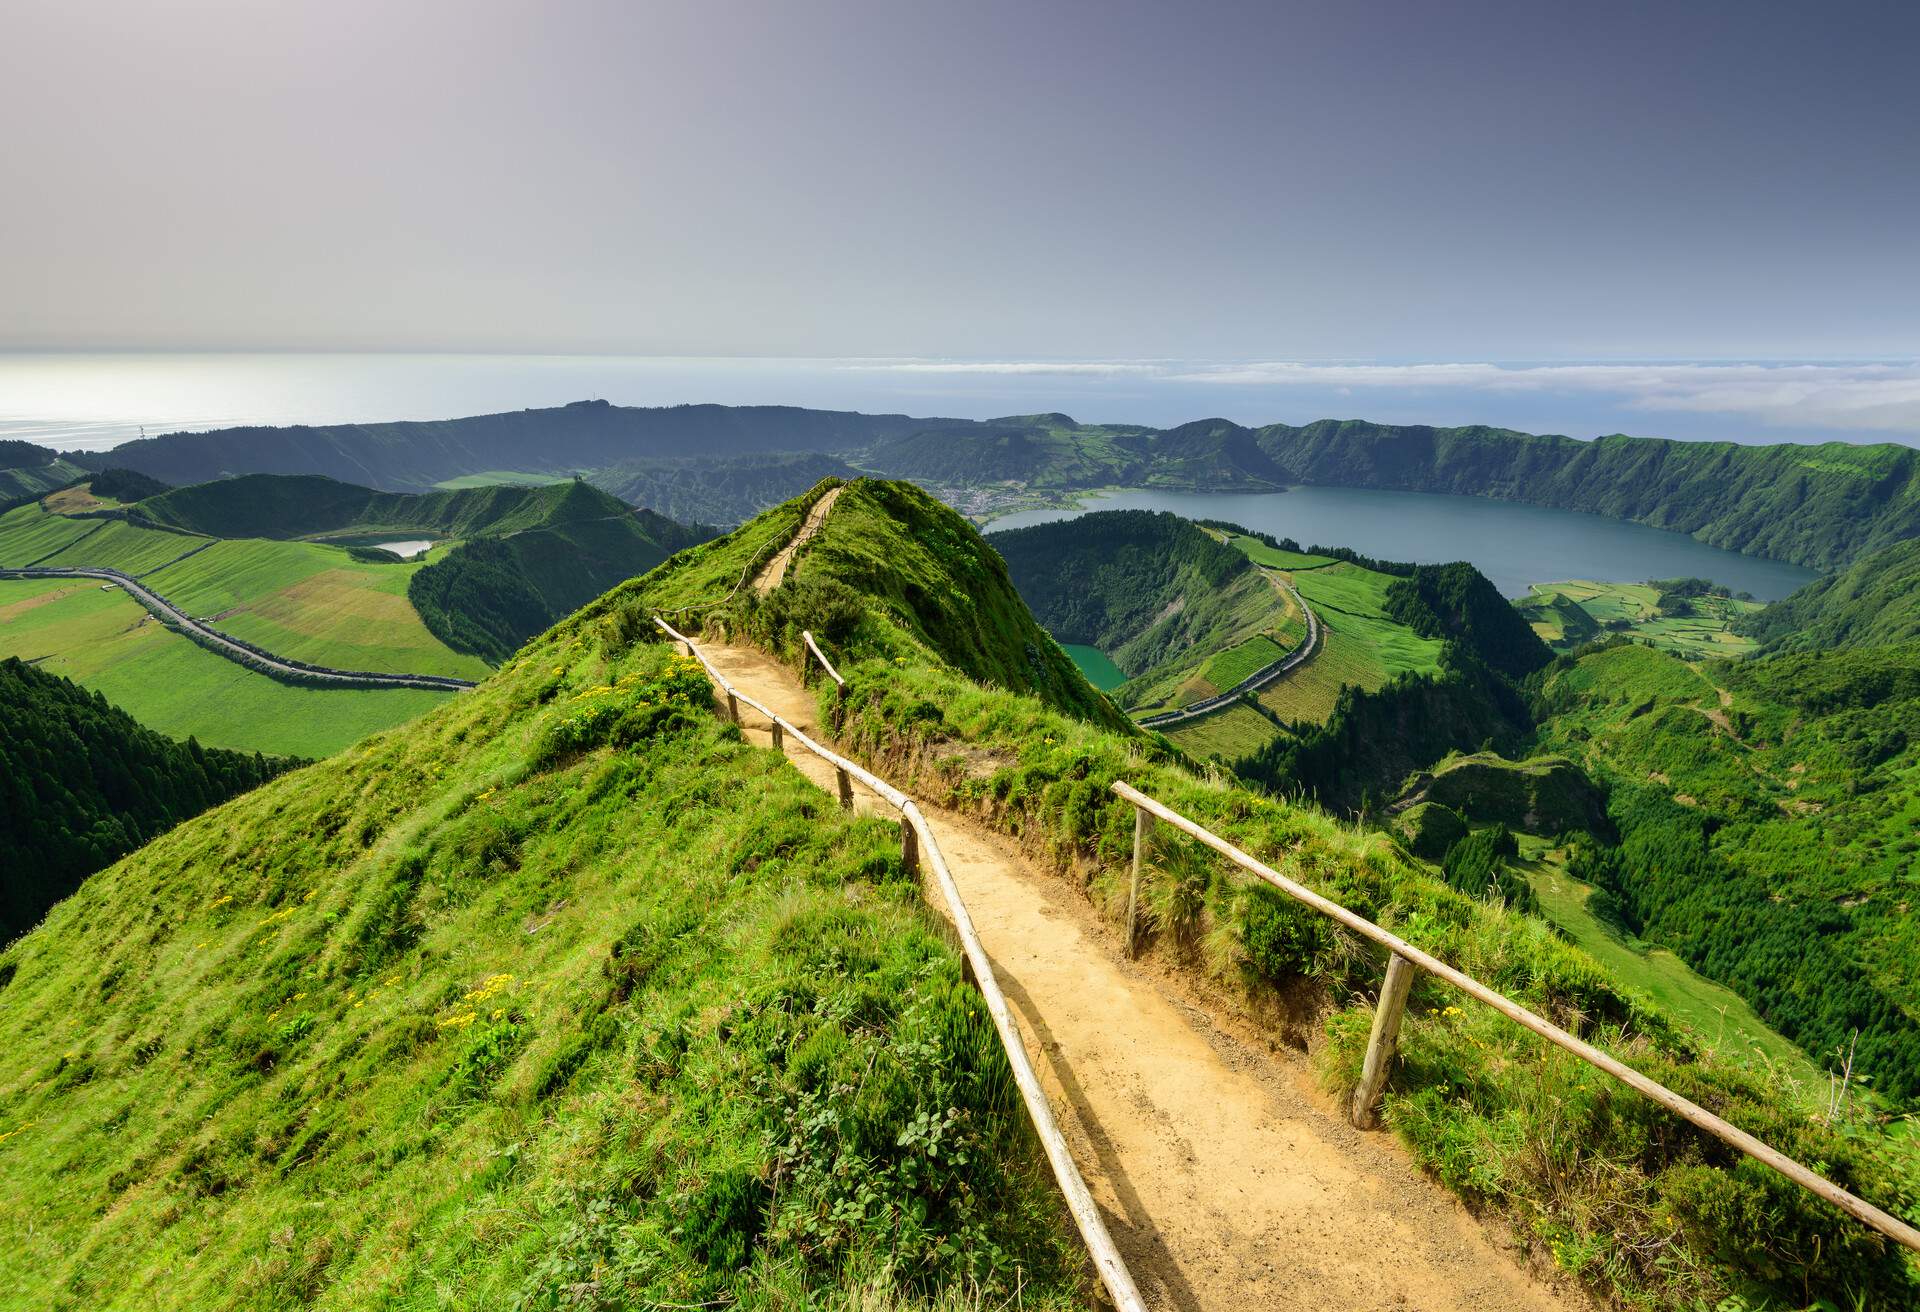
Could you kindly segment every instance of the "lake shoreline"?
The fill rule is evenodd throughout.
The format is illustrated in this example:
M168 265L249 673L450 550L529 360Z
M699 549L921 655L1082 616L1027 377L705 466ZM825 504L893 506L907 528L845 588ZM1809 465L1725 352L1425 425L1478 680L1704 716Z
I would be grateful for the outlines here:
M1575 578L1634 584L1651 579L1699 576L1764 601L1776 601L1821 576L1801 566L1717 548L1686 534L1592 513L1480 496L1312 485L1292 485L1273 492L1192 492L1145 488L1100 488L1062 494L1059 504L994 513L980 525L988 533L1117 509L1166 510L1190 519L1221 519L1309 545L1343 546L1379 559L1435 564L1465 558L1486 574L1507 598L1524 598L1533 585Z

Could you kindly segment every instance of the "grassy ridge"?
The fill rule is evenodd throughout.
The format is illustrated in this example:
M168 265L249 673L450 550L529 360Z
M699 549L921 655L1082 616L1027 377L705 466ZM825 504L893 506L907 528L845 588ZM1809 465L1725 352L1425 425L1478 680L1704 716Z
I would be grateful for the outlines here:
M96 877L0 959L0 1229L0 1284L32 1306L261 1308L791 1306L863 1296L881 1306L955 1297L1077 1306L1084 1288L1062 1217L983 1007L899 860L894 826L846 817L773 753L749 748L714 716L703 675L656 644L632 649L602 629L573 628L423 723L281 780L165 837Z
M254 673L166 629L118 588L71 580L0 580L0 656L17 656L102 694L145 726L175 738L197 737L204 745L312 758L326 756L364 737L416 717L452 695L418 689L351 690L288 685Z

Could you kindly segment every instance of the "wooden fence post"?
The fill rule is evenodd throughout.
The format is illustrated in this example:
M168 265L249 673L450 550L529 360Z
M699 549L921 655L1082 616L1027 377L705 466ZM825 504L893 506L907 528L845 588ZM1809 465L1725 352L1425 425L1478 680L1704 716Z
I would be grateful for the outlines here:
M774 750L784 752L784 731L779 719L774 719L771 725L771 732L772 746Z
M1397 953L1391 953L1371 1030L1360 1082L1354 1092L1350 1118L1357 1129L1373 1129L1377 1123L1377 1103L1387 1078L1395 1052L1406 1000L1415 972L1414 964Z
M917 876L920 872L920 864L917 833L909 818L903 815L900 822L902 857L903 868L907 874Z
M853 797L851 777L844 767L836 767L839 801L843 809L851 810L853 806Z
M1127 954L1130 959L1136 955L1136 923L1138 896L1150 818L1143 809L1136 807L1132 859L1127 908Z
M731 719L738 725L742 722L736 694L730 689L727 693L728 710Z

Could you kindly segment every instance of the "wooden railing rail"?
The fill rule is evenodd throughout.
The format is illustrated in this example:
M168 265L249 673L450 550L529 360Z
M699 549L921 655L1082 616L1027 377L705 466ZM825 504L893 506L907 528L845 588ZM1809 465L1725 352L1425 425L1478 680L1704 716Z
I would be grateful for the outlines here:
M1389 950L1390 956L1359 1085L1351 1109L1351 1119L1362 1128L1370 1128L1393 1055L1406 996L1416 968L1429 972L1541 1037L1628 1085L1689 1123L1747 1154L1910 1250L1920 1252L1920 1231L1837 1185L1742 1130L1367 919L1289 879L1208 830L1124 782L1116 780L1111 790L1134 806L1137 814L1129 904L1128 943L1134 934L1131 922L1148 833L1141 817L1149 815L1190 836L1273 887Z
M802 635L806 649L841 691L845 690L846 682L819 646L810 631L803 631Z
M656 615L653 622L703 665L716 687L723 691L730 711L737 723L742 702L770 721L776 746L789 739L835 767L841 806L852 808L852 783L856 780L901 813L902 854L910 870L919 872L923 858L939 887L971 973L990 1014L1025 1105L1063 1195L1099 1275L1118 1312L1146 1312L1146 1306L1070 1154L1046 1094L1029 1059L994 970L931 828L913 800L878 776L812 739L795 725L732 684L703 654L694 642ZM839 678L808 634L806 643L838 682Z

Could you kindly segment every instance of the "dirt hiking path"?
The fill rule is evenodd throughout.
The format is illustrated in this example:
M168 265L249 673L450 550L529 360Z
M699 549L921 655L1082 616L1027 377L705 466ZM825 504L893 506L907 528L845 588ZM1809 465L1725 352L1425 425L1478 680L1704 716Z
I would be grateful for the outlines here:
M842 490L843 484L829 490L809 511L802 525L794 537L768 564L755 579L753 585L757 593L764 595L780 585L796 552L816 535Z
M1192 1312L1317 1309L1363 1312L1567 1312L1594 1306L1578 1295L1561 1295L1533 1281L1448 1194L1421 1176L1386 1134L1353 1131L1315 1091L1304 1060L1278 1057L1239 1041L1119 956L1116 937L1095 921L1085 900L1058 880L1032 869L1013 842L960 815L919 800L990 955L1077 1162L1143 1294L1155 1308ZM817 738L814 697L791 670L757 649L701 643L701 649L728 680ZM835 790L833 767L789 741L788 759L829 793ZM742 705L748 740L770 746L767 721ZM856 785L856 807L893 818L897 812Z

